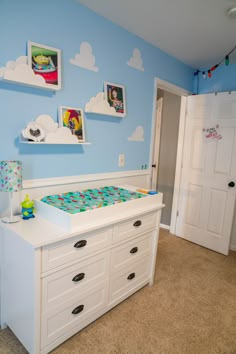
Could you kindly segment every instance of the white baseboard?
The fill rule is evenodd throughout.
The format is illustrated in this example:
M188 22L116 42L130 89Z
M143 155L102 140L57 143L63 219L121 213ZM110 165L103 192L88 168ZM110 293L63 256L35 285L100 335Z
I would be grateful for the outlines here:
M160 227L167 230L170 230L170 226L169 225L161 224L160 223Z
M236 251L236 244L230 244L230 250L232 251Z

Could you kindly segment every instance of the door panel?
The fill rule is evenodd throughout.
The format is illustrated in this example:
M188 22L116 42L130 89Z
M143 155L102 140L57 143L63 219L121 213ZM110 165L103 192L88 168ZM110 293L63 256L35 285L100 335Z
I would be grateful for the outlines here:
M187 208L186 223L193 226L197 226L199 223L201 202L202 192L202 188L203 187L191 184L190 183L188 193Z
M221 129L222 133L222 136L227 136L227 139L223 139L218 141L216 147L216 155L214 172L217 173L229 174L231 165L232 152L234 140L234 129L233 129L229 127L227 128L223 128Z
M230 181L236 182L236 92L230 94L226 93L192 96L188 97L187 102L187 113L186 120L182 169L181 175L179 200L178 207L178 215L176 225L176 234L181 237L193 242L224 254L228 254L229 243L232 224L235 200L236 188L228 185ZM219 125L219 132L223 139L208 140L204 135L204 129L217 126Z
M203 97L203 95L197 95L199 96L194 96L194 101L190 101L188 98L188 111L190 115L191 115L193 119L208 120L211 118L212 110L212 100L214 97L214 95L208 95L208 97ZM198 109L196 111L196 107L197 105Z
M198 127L193 128L192 141L192 149L191 147L192 152L191 154L192 156L191 161L192 169L203 171L205 164L205 148L206 144L204 144L202 130L202 128L197 126Z
M207 227L207 230L216 234L221 234L222 232L224 216L225 207L226 207L227 194L226 192L213 189L210 194L209 211Z

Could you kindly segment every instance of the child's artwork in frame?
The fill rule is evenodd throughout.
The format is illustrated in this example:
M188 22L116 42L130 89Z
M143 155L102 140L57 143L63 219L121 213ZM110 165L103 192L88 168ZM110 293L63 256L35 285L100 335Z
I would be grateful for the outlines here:
M34 42L28 41L28 64L32 69L36 75L40 75L45 81L45 87L52 89L57 90L61 89L61 50L55 48L40 44Z
M76 136L78 140L79 143L84 143L85 141L85 132L84 125L83 110L80 108L62 106L60 107L59 122L59 126L66 127L70 129L72 134Z
M114 108L116 112L116 116L125 117L126 115L126 106L125 87L122 85L120 85L108 82L104 82L104 88L105 98L109 104L110 106Z

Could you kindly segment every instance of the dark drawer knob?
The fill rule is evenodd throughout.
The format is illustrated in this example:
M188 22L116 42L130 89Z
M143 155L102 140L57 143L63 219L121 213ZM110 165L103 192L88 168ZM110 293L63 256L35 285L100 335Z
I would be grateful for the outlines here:
M228 183L228 186L232 188L235 186L235 182L232 181Z
M77 274L77 275L73 277L72 281L75 282L82 281L80 280L84 279L85 275L85 273L81 273Z
M134 227L138 227L142 225L142 224L141 220L136 220L138 221L135 221L133 225Z
M135 278L135 273L131 273L127 278L129 280L133 280L131 279Z
M81 248L86 246L87 242L87 240L83 240L76 242L74 245L75 248Z
M138 247L135 247L131 249L130 252L132 254L139 252L138 251Z
M84 305L80 305L76 307L72 312L72 314L76 315L77 314L78 314L83 311L84 307Z

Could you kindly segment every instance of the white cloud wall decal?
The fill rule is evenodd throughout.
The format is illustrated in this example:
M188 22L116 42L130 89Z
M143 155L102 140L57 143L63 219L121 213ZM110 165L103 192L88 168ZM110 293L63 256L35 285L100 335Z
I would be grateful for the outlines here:
M144 71L143 62L140 50L137 48L136 47L133 51L133 55L132 56L127 63L128 66L129 64L129 66L141 71Z
M129 138L128 136L128 140L131 141L144 141L144 130L142 126L137 126L135 130Z
M54 122L53 118L50 116L45 114L41 114L43 115L40 115L36 118L35 123L36 123L42 127L47 133L55 132L58 128L58 123Z
M80 46L80 53L75 54L75 57L71 59L70 58L70 63L77 66L82 67L82 68L97 72L99 70L98 67L95 66L95 57L93 54L92 50L92 46L87 42L82 42Z
M113 115L117 115L116 111L114 107L110 107L109 103L106 101L104 92L99 92L96 96L91 98L89 102L86 104L85 109L86 112L91 112L103 114Z
M59 127L55 132L51 132L47 134L45 138L45 142L48 143L69 144L74 144L72 143L78 144L78 140L76 136L72 134L69 128L65 127Z
M27 57L25 56L20 56L20 57L15 60L17 61L8 61L5 67L1 67L0 70L0 78L26 84L35 85L45 87L46 83L43 77L39 75L35 75L34 71L27 65Z

